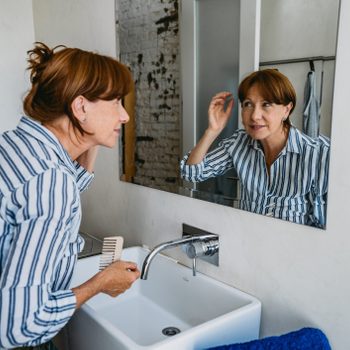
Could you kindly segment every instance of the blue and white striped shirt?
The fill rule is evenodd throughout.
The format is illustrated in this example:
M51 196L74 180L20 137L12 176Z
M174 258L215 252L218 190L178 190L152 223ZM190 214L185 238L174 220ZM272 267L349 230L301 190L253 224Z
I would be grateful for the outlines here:
M84 190L92 180L93 175L89 173L76 162L73 162L56 137L49 130L30 118L23 117L16 129L0 134L0 348L12 348L25 345L33 346L47 342L66 324L74 312L76 305L76 296L68 288L78 253L82 248L84 241L78 234L81 218L80 192Z
M185 180L193 182L200 182L212 177L221 175L232 167L237 171L241 187L240 208L249 211L303 224L324 228L326 221L326 213L330 140L324 136L313 139L302 133L296 127L291 127L286 145L270 168L270 175L267 168L263 149L260 142L251 138L242 128L238 130L230 137L221 141L217 148L207 154L201 163L193 165L186 165L189 154L185 156L180 165L181 175Z

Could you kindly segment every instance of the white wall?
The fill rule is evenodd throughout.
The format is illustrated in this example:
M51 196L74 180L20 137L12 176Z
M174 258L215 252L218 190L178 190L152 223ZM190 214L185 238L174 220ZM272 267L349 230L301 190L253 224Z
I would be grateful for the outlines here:
M348 226L350 187L350 163L344 159L344 151L350 148L348 106L348 82L350 78L350 43L346 35L350 30L350 0L343 0L339 40L333 119L328 221L327 230L323 231L184 197L117 181L117 152L101 151L95 182L84 196L84 220L82 228L89 233L102 235L120 234L125 236L127 245L145 244L151 247L161 242L179 237L181 233L181 223L184 222L220 234L221 245L219 269L202 263L198 265L201 271L258 297L263 304L262 336L279 334L307 326L319 327L327 334L334 349L347 350L349 342L350 320L350 304L348 300L350 293L350 239ZM167 253L188 263L180 249L175 249Z
M26 51L30 49L34 40L32 5L31 0L21 0L17 1L9 0L0 0L0 45L1 49L0 62L0 132L10 129L16 126L22 113L22 98L29 86L28 81L28 75L25 71L27 66L26 59Z
M348 350L350 323L350 304L347 299L350 294L350 239L348 226L350 187L350 164L342 156L350 148L348 106L348 83L350 76L350 43L346 35L350 30L350 0L342 0L342 7L334 102L328 224L326 231L319 230L257 215L213 204L118 181L118 150L103 150L98 161L95 182L84 196L84 221L82 227L85 231L103 236L116 233L125 235L127 245L144 244L152 246L169 239L179 238L181 231L181 223L184 222L221 234L220 268L201 263L198 268L205 273L256 296L261 300L263 305L262 336L286 332L305 326L320 327L328 336L335 350ZM86 43L86 48L95 49L112 55L115 49L115 39L105 32L114 28L114 20L110 12L112 0L106 0L102 7L100 1L89 0L88 5L76 9L80 14L68 11L58 20L75 21L84 16L89 16L89 23L84 22L75 30L70 43L77 46L81 43ZM26 20L19 21L18 16L29 17L30 11L26 0L21 0L21 8L14 13L11 0L1 1L1 24L0 39L12 37L18 40L32 32ZM15 101L10 103L10 97L19 93L20 89L0 96L8 104L5 111L15 110L19 104ZM92 28L102 35L89 45L84 39ZM24 61L27 44L24 40L18 50L12 53ZM179 249L174 249L168 254L190 263ZM23 71L24 67L14 63L6 67L14 74L18 70ZM7 80L1 79L0 86L5 92L12 79L11 75ZM1 111L1 128L12 117ZM103 21L93 20L96 11L104 11ZM3 17L13 26L3 25ZM5 55L2 49L1 62ZM1 66L1 77L5 70ZM59 41L67 38L57 37ZM64 22L57 29L65 26Z
M104 0L100 1L94 0L76 0L72 1L50 0L33 0L33 6L35 37L36 41L41 41L45 43L49 46L64 45L71 47L78 47L82 49L89 50L116 57L115 13L114 8L114 0Z

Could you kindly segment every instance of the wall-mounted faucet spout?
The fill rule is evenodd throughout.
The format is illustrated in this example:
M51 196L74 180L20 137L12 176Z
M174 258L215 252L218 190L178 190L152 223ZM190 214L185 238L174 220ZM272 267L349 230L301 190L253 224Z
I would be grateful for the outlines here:
M201 230L202 234L194 233L189 234L184 231L182 238L177 239L170 241L162 243L153 248L150 253L146 257L144 261L141 272L141 279L146 280L148 276L148 272L152 261L157 254L166 249L173 248L179 246L190 244L194 244L198 242L202 242L213 243L208 245L207 253L206 251L201 254L206 255L211 255L218 251L218 235L210 233L205 233ZM198 256L189 256L194 259L194 269L195 267L195 258ZM188 227L192 228L193 227L184 224L183 228ZM213 250L213 246L215 246L215 252ZM194 273L195 276L195 270Z

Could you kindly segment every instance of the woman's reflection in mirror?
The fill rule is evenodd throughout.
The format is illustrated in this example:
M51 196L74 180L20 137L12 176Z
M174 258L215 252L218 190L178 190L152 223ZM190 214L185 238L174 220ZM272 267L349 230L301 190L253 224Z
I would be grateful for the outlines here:
M208 127L196 146L181 160L181 175L186 181L197 182L221 175L231 168L236 170L240 181L241 191L240 208L246 210L298 223L324 228L326 223L326 213L330 140L322 135L316 138L309 137L292 125L290 118L296 104L296 95L295 90L288 78L273 68L250 73L241 83L238 90L238 95L241 106L241 116L244 129L238 129L228 138L221 141L216 149L208 152L211 145L225 127L231 115L234 103L231 92L220 92L213 97L210 103L208 112L209 120Z

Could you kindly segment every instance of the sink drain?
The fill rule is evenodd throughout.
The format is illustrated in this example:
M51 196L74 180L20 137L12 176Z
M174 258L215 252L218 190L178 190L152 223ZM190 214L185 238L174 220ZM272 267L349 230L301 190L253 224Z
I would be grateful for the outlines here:
M173 336L181 332L177 327L167 327L162 330L162 333L167 336Z

